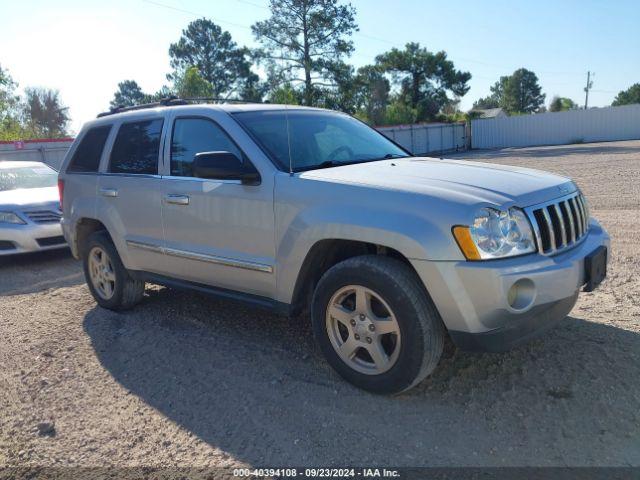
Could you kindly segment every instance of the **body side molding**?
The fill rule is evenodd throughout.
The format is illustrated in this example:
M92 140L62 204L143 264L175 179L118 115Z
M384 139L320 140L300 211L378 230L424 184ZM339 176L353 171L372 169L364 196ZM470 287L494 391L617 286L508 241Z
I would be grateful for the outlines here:
M206 262L221 265L268 273L273 273L273 266L264 264L211 255L203 254L155 245L137 241L127 240L126 242L127 246L144 250L158 252L177 257Z

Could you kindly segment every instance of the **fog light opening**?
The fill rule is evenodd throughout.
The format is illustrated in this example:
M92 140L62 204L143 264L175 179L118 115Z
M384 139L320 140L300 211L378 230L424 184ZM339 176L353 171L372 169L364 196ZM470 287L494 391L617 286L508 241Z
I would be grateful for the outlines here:
M535 298L536 292L535 286L532 280L526 278L517 280L509 289L507 295L507 301L511 308L520 311L528 309L532 305Z

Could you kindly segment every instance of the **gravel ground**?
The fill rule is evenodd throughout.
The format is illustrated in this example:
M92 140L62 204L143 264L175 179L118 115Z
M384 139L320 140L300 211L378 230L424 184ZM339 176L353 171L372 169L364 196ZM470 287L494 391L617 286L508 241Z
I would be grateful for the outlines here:
M603 222L613 238L613 256L608 279L595 293L583 294L570 316L543 338L508 354L471 354L451 351L431 378L407 394L394 398L370 395L351 387L330 370L314 347L308 324L226 302L160 288L149 288L143 303L130 313L118 314L97 308L83 282L79 265L65 252L0 260L0 466L187 466L296 465L493 466L640 465L640 247L640 142L612 143L465 153L456 157L521 165L567 174L577 180L590 201L593 214Z

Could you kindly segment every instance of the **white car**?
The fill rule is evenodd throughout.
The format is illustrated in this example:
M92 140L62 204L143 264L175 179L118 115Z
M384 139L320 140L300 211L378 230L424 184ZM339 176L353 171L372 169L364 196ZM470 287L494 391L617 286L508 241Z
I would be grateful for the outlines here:
M0 161L0 256L61 248L67 247L60 225L61 215L57 182L57 172L42 162Z

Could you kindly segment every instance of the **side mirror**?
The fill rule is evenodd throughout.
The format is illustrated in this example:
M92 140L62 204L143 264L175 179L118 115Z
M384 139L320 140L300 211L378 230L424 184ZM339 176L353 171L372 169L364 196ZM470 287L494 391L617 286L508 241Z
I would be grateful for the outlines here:
M225 151L214 151L197 153L194 158L193 167L194 176L201 178L224 180L239 180L246 185L259 185L261 180L259 173L252 164L247 161L243 163L235 154Z

